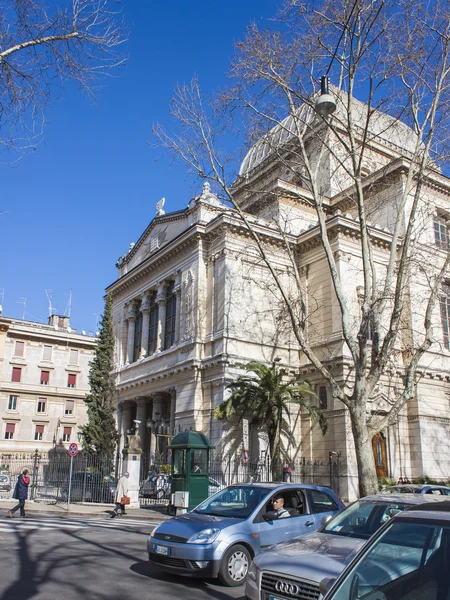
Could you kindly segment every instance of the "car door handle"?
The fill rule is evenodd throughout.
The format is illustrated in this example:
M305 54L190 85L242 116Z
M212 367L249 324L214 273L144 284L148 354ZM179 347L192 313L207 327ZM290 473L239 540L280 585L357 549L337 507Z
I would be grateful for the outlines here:
M312 521L307 521L306 523L305 521L305 526L307 526L308 527L313 525L315 523Z

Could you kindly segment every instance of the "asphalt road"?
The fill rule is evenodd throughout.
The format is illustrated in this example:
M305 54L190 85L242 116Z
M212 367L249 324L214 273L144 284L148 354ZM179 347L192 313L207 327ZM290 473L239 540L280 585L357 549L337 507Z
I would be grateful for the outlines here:
M39 516L27 519L10 519L2 515L0 519L0 600L24 599L49 600L147 600L167 600L171 599L196 600L210 599L215 600L244 599L244 587L230 588L224 587L216 580L204 581L162 574L158 569L148 564L146 549L146 538L156 523L125 517L112 520L107 518L66 518L47 516Z

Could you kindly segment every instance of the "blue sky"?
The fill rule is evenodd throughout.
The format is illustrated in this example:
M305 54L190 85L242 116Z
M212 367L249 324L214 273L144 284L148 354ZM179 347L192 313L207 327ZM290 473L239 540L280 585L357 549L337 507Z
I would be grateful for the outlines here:
M27 155L15 166L0 165L0 213L0 252L2 257L0 273L0 290L4 290L3 315L22 319L24 307L22 298L26 298L26 319L45 322L49 311L45 289L52 289L55 312L64 313L72 290L71 325L79 330L95 331L97 314L102 312L104 288L116 279L115 262L140 235L154 216L156 202L162 197L166 198L165 212L183 208L192 196L200 193L202 182L193 182L182 163L173 164L159 149L147 145L152 140L151 127L154 122L168 123L168 109L175 84L189 81L197 73L202 88L207 92L223 85L235 42L241 38L251 18L260 23L275 15L276 7L274 0L202 0L196 3L186 1L128 0L121 3L124 16L130 30L127 52L129 59L117 78L104 81L95 104L86 99L72 86L48 107L44 142L32 153Z

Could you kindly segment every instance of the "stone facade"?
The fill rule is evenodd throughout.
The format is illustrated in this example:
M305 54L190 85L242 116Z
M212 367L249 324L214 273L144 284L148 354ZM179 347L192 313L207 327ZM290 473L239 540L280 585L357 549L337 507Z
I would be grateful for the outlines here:
M307 376L316 389L329 421L329 432L325 437L302 415L293 415L292 426L299 444L286 450L290 459L328 460L329 452L339 452L345 475L342 496L351 499L357 495L357 481L353 442L348 416L342 405L334 402L327 387L295 343L281 298L246 226L235 211L221 203L206 183L200 196L191 200L185 210L165 214L160 203L156 215L140 238L118 262L118 279L107 290L112 294L116 347L116 377L121 448L127 431L136 419L145 454L152 460L162 460L169 435L190 428L204 432L222 453L238 452L242 442L212 418L212 410L225 398L226 384L240 372L236 364L254 359L268 363L279 357L282 365ZM282 162L256 146L247 155L234 189L235 196L246 212L249 223L258 233L276 271L289 288L291 275L284 237L296 247L298 271L307 296L308 312L307 332L310 344L342 384L352 378L349 352L342 335L342 323L309 189L293 169L285 169L288 151ZM386 476L450 478L450 348L438 302L434 314L434 343L420 363L416 397L403 409L396 424L377 434L373 441L374 461L382 461ZM383 116L377 126L382 133L368 150L365 185L370 186L367 193L374 266L382 279L390 252L391 230L397 215L397 200L405 185L405 165L414 141L405 125L395 125L391 140L386 133L388 117ZM346 178L340 176L334 160L321 153L319 168L330 241L354 322L349 325L357 329L363 281L359 225ZM434 170L423 187L423 199L415 232L417 259L410 276L408 321L402 333L405 346L420 339L427 288L426 272L419 265L441 265L447 252L436 243L435 218L450 217L450 180ZM381 414L402 386L403 368L400 346L389 371L381 380L372 399L372 414ZM251 431L251 458L256 459L265 448L264 432ZM308 144L312 159L320 154L313 140ZM292 285L292 302L297 301Z
M22 455L33 451L47 452L53 449L65 451L70 442L78 442L77 434L80 426L85 424L87 417L84 399L89 390L89 369L96 343L95 337L78 334L70 328L68 318L53 314L48 325L27 321L0 317L0 361L2 365L0 388L0 454Z

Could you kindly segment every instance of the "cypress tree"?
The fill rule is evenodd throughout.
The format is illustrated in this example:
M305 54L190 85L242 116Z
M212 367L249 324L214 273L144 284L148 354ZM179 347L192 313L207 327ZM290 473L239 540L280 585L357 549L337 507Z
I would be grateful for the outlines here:
M107 295L105 301L105 309L100 324L100 332L89 374L90 391L85 400L87 407L88 423L80 429L83 435L83 451L88 454L102 454L112 458L118 437L113 413L115 408L115 384L111 376L114 365L114 339L112 313L112 296Z

